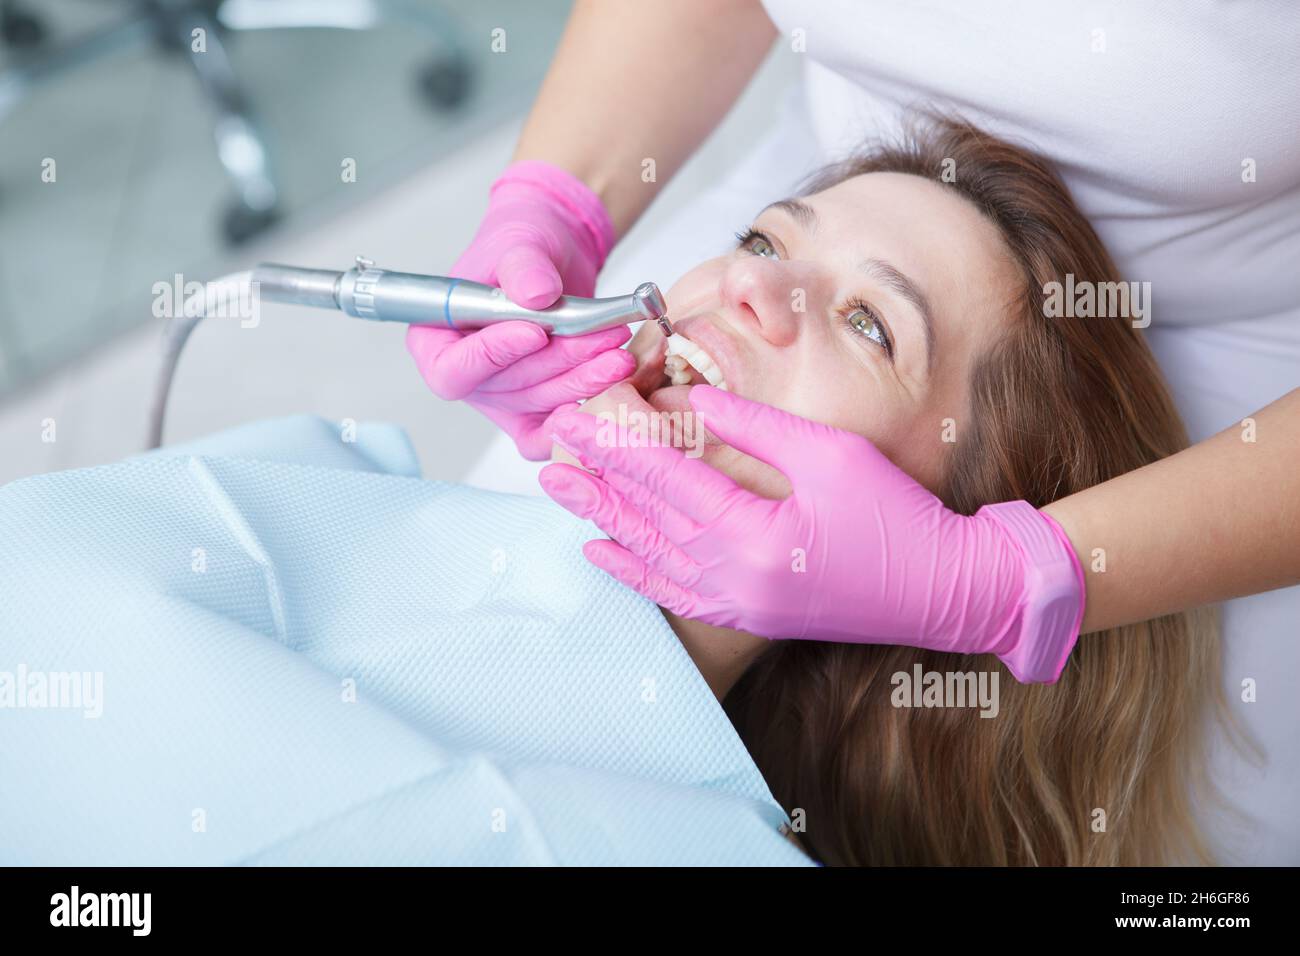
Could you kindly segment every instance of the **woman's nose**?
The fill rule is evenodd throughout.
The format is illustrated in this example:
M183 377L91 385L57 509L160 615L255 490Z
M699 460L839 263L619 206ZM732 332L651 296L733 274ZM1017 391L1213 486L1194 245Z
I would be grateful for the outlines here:
M722 277L720 291L722 302L737 320L775 346L790 345L797 336L803 315L812 310L821 293L821 281L810 263L778 260L754 256L730 263Z

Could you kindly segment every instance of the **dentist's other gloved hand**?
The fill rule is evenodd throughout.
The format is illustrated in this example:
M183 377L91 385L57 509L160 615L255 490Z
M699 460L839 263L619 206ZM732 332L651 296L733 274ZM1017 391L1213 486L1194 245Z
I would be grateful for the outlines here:
M1084 575L1072 546L1057 523L1023 501L986 506L970 517L957 514L890 461L867 439L705 386L695 386L689 398L703 425L726 443L781 470L793 489L787 499L775 500L753 494L703 461L669 447L617 447L593 415L562 409L549 422L554 438L590 471L563 464L548 465L539 476L544 489L563 506L594 523L614 540L589 541L583 550L589 560L640 593L681 616L769 637L909 645L947 652L996 654L1021 682L1056 682L1075 642L1083 615Z
M540 326L521 321L503 323L470 333L429 326L410 326L406 344L430 390L446 400L465 400L510 435L523 456L537 461L547 458L552 444L542 425L558 406L593 396L633 372L636 360L620 346L631 337L626 326L579 336L551 338ZM448 275L500 287L511 300L530 309L547 308L562 294L592 297L596 278L614 241L614 228L599 198L582 182L560 168L538 161L519 161L508 167L491 188L488 210L472 242Z

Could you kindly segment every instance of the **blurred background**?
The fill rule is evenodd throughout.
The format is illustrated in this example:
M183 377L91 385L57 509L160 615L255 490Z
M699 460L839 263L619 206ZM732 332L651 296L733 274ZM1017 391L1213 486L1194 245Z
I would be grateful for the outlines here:
M516 138L563 30L570 3L560 0L0 0L0 482L39 472L111 462L144 449L151 387L159 364L162 320L152 316L156 282L205 281L267 260L341 270L361 253L394 270L446 273L471 236L486 206L488 186L510 160ZM267 304L255 329L217 320L201 324L187 347L174 383L165 440L178 442L249 420L306 412L330 418L397 422L408 429L428 478L462 478L492 436L492 427L467 407L440 401L426 390L403 346L403 331L328 313ZM771 121L797 67L779 55L768 62L730 115L616 250L605 272L736 164ZM673 276L643 275L666 286Z

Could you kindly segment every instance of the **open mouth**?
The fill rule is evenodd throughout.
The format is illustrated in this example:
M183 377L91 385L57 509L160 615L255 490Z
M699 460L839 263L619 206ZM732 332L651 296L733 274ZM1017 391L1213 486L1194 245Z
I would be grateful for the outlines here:
M722 444L719 438L709 431L690 404L689 395L693 386L705 384L730 390L722 366L703 346L679 332L666 339L661 335L648 336L644 342L634 342L632 348L638 358L638 366L630 379L615 385L592 400L596 404L590 409L597 414L608 414L648 416L668 430L661 443L699 449ZM729 354L722 359L729 362Z
M715 359L702 347L679 333L674 333L667 341L667 349L664 361L664 373L670 385L693 385L706 383L723 390L728 390L725 378Z

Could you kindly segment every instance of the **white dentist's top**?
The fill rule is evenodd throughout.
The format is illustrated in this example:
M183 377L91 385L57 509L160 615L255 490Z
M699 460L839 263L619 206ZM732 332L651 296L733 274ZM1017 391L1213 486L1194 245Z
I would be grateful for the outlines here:
M1300 3L1289 0L1046 3L1033 0L762 0L781 35L776 55L802 59L803 88L790 90L782 118L728 179L689 204L663 232L619 250L601 278L598 294L621 293L652 276L665 289L688 269L731 244L731 233L771 200L790 194L803 175L873 137L895 131L908 108L931 105L959 112L997 135L1025 143L1052 160L1129 281L1151 282L1152 314L1146 333L1195 442L1210 436L1300 385ZM1224 862L1300 864L1300 820L1293 803L1300 786L1300 696L1293 692L1300 665L1300 587L1229 602L1224 606L1225 688L1233 709L1265 748L1268 762L1261 773L1222 750L1214 773L1232 801L1259 821L1242 832L1220 817L1207 823ZM501 489L536 491L535 467L521 465L508 438L502 436L468 480ZM1243 680L1258 684L1257 702L1241 703Z

